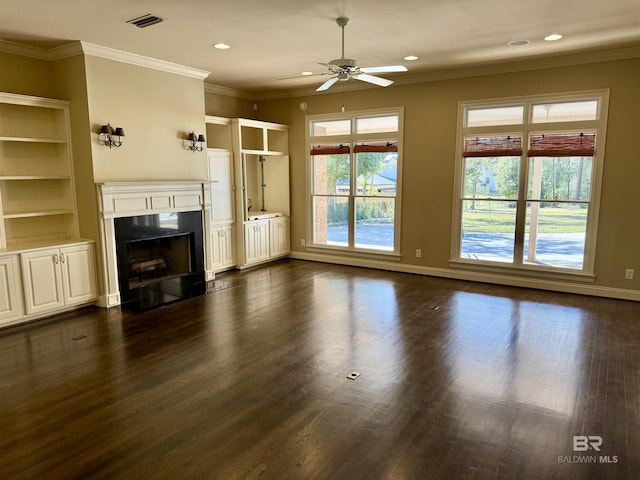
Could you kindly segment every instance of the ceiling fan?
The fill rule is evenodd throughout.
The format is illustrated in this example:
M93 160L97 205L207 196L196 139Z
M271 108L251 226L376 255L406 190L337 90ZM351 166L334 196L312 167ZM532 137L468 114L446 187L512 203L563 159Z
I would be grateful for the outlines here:
M350 20L345 17L340 17L335 20L337 24L342 30L342 54L340 58L332 60L327 63L319 63L328 68L329 72L321 75L334 75L315 90L318 91L325 91L338 81L346 81L350 78L354 78L366 82L385 87L392 84L393 81L369 74L376 73L404 72L408 69L401 65L378 66L372 67L359 67L357 60L344 57L344 28L348 25Z

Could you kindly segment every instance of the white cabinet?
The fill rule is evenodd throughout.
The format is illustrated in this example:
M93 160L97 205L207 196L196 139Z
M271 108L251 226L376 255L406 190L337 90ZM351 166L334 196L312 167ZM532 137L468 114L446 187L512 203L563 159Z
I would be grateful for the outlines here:
M222 117L206 116L207 141L208 175L211 191L211 212L210 247L213 271L216 272L234 267L237 263L236 258L235 191L234 161L231 151L231 120Z
M245 264L250 265L270 259L269 234L269 220L258 220L254 221L246 222L244 226L244 240Z
M269 220L270 232L270 257L274 258L287 255L290 253L289 217L277 217Z
M29 315L55 311L64 307L90 302L96 298L95 263L94 244L82 243L61 247L31 251L20 254L23 280L26 314Z
M218 225L213 227L211 233L211 243L213 251L213 268L215 272L230 268L236 265L235 250L235 243L234 226L230 224L228 225Z
M0 326L11 323L19 319L22 315L21 296L20 281L18 275L19 268L17 262L17 255L0 257Z
M241 118L231 120L232 145L234 160L236 193L235 198L236 221L243 226L237 230L238 234L237 245L238 252L244 251L244 255L238 253L238 264L239 268L286 255L289 250L289 240L282 238L284 227L275 226L276 231L271 232L269 220L275 217L286 217L290 214L288 136L288 126L279 124Z
M249 221L244 223L245 239L244 249L245 251L245 264L250 265L275 259L288 255L290 252L289 217L275 217L267 219Z

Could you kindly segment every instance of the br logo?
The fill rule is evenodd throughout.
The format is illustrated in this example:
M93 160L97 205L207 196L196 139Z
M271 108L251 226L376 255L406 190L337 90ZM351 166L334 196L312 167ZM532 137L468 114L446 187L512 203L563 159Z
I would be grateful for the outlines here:
M573 437L573 451L585 451L592 450L599 451L603 441L601 436L589 436L577 435Z

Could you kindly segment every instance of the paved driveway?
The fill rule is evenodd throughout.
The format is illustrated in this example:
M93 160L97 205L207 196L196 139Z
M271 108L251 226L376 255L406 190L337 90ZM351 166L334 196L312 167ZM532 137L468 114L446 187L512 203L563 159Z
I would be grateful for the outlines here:
M552 233L548 234L539 234L536 249L536 261L540 263L547 263L557 266L563 266L571 268L581 268L584 255L584 233ZM512 258L514 238L513 234L471 233L466 233L462 243L462 257L498 261ZM359 224L356 231L356 243L389 248L393 248L393 225L385 224ZM329 243L348 244L348 230L347 226L328 227L328 239ZM525 238L525 258L528 253L528 238Z

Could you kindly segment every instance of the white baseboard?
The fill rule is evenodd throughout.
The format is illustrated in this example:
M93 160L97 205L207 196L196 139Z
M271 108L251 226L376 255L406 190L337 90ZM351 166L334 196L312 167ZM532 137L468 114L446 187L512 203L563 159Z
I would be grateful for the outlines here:
M594 296L636 301L640 301L640 291L576 283L547 279L464 270L444 268L427 267L370 259L332 256L303 252L291 252L290 258L320 262L368 268L446 278L520 287Z

